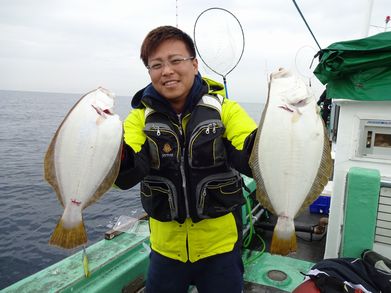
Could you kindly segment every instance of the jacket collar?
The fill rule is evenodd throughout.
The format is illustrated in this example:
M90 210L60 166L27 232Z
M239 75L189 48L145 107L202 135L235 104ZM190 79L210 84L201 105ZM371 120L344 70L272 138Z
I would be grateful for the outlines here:
M151 83L136 93L133 98L131 104L133 108L143 108L146 106L150 107L161 112L168 112L175 113L170 104L165 98L158 93ZM199 72L195 77L193 85L188 96L187 97L184 109L184 113L190 112L194 107L202 96L208 92L208 87L202 78Z

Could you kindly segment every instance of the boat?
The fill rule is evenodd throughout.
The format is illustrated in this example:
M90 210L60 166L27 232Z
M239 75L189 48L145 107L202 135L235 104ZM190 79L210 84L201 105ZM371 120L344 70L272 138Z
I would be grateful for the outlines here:
M320 51L321 57L314 74L327 86L327 95L332 101L328 124L334 155L334 165L333 176L323 192L310 208L295 220L298 242L297 253L286 256L272 255L268 251L275 219L255 199L254 194L256 187L254 179L242 175L245 185L242 191L248 203L242 207L244 245L242 251L245 268L245 292L291 292L303 282L303 276L315 263L328 258L360 257L364 250L372 250L387 258L391 257L391 67L391 31L357 40L336 43ZM108 231L102 240L86 248L89 261L88 275L83 266L83 251L78 252L63 260L6 288L1 292L143 292L147 273L149 257L148 219L137 219L125 233L115 230Z
M86 277L83 265L83 254L82 250L6 288L1 292L142 292L145 284L149 259L149 228L147 219L139 219L125 233L114 229L106 232L104 239L86 248L89 261L89 270L90 276ZM262 251L265 247L259 247L243 248L243 258L245 265L246 292L289 292L302 282L303 277L302 272L308 271L314 262L275 255ZM242 191L254 210L252 220L266 212L260 205L254 202L253 197L256 187L254 179L242 175L246 186ZM255 232L255 223L251 224L246 205L243 210L244 233L248 235ZM266 228L270 238L272 233ZM299 251L302 244L299 240Z

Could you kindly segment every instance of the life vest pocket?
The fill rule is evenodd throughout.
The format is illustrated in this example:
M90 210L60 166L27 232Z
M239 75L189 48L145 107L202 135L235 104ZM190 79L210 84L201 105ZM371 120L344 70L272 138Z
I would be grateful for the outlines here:
M154 140L147 136L148 145L149 149L150 159L150 166L152 169L159 170L160 168L160 158L159 154L158 147Z
M219 166L225 163L226 153L223 141L222 136L225 130L221 120L207 120L197 127L195 129L192 134L190 138L189 147L189 164L191 168L196 169L201 169Z
M175 169L179 168L180 154L179 140L177 134L167 125L163 123L147 123L144 129L148 139L149 152L151 161L151 168L157 170L164 168Z
M213 218L221 216L233 211L237 208L245 203L245 199L243 195L242 186L242 179L238 171L232 171L209 176L205 178L198 184L196 193L197 199L197 213L200 218Z
M177 195L175 187L173 183L169 179L158 176L146 176L141 182L140 186L141 200L142 205L147 214L152 217L160 221L172 221L178 217L178 212Z

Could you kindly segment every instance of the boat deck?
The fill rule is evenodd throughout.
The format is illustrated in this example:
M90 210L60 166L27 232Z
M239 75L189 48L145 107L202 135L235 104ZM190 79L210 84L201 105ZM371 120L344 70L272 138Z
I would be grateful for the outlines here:
M51 287L51 291L74 292L124 292L144 292L142 288L145 282L149 260L149 232L148 221L140 220L126 233L106 233L105 239L86 248L89 261L90 277L86 278L83 270L82 255L81 251L55 264L4 289L4 292L45 292ZM245 283L244 292L270 293L279 292L292 292L303 280L303 275L317 262L323 259L325 244L325 233L317 235L301 231L312 231L314 226L318 225L323 215L317 214L311 214L308 209L295 220L298 247L296 252L287 256L273 255L269 253L273 227L276 221L276 217L263 214L260 221L255 222L254 227L256 232L265 242L265 250L261 241L254 237L251 245L243 250L243 260L245 267L244 279ZM253 191L256 184L252 181L247 181ZM190 292L198 292L193 287Z
M244 278L245 280L244 293L277 293L290 292L300 284L304 277L303 274L311 268L313 264L323 259L326 239L326 230L324 233L317 235L306 232L297 231L297 252L291 254L287 256L272 255L269 253L272 236L272 228L277 220L274 216L270 216L268 222L262 222L255 225L256 232L262 237L265 242L266 246L265 252L257 259L257 255L262 248L261 241L253 241L249 250L244 250L243 257L245 265L245 271ZM307 227L309 229L314 226L318 225L322 218L327 218L327 215L317 214L312 214L307 210L302 213L295 221L296 226L303 230ZM189 292L194 293L199 292L193 287ZM247 261L255 258L256 259L248 264Z
M322 234L315 235L308 232L296 231L297 239L297 251L284 257L276 255L271 255L267 252L251 265L247 265L244 277L245 279L245 285L244 292L270 293L279 292L290 292L300 284L304 277L304 274L311 268L313 264L323 259L325 248L327 227ZM317 214L312 214L308 211L304 211L295 221L295 225L302 228L297 228L304 230L318 225L320 221L324 221L325 215ZM270 251L270 247L273 231L269 228L274 226L277 218L270 216L270 223L260 223L255 225L256 231L263 239L266 245L265 251ZM252 247L254 255L259 248L260 242L254 244L259 247Z

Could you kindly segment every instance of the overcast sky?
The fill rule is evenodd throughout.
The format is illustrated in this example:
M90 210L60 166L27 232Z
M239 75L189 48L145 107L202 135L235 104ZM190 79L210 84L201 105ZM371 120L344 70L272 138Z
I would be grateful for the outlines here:
M149 83L149 76L139 57L139 48L144 37L152 29L161 25L176 25L192 36L196 19L206 8L221 7L230 11L239 19L245 34L245 49L242 59L238 65L227 77L230 97L243 102L264 102L267 90L267 77L270 72L280 67L284 67L296 70L307 78L309 74L306 70L312 55L316 53L317 47L299 14L291 0L226 0L222 1L204 0L143 0L139 1L123 0L61 0L0 0L0 89L84 93L99 86L104 86L119 95L132 95L140 88ZM335 42L360 38L366 33L368 8L368 0L296 0L320 45L324 48ZM384 31L386 15L391 15L391 0L386 0L374 1L370 20L369 35ZM221 77L215 74L200 62L200 74L222 81ZM214 26L212 19L208 28L213 32ZM315 90L321 89L314 79Z

